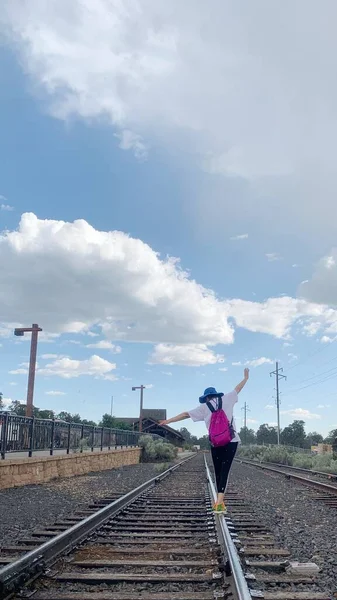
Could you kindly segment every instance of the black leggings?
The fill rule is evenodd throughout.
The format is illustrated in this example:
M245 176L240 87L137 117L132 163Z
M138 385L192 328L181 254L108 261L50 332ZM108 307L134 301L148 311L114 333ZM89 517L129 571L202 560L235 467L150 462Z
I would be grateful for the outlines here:
M231 466L238 446L238 442L231 442L223 447L211 448L212 457L213 461L215 474L216 478L217 489L218 493L224 493L225 491Z

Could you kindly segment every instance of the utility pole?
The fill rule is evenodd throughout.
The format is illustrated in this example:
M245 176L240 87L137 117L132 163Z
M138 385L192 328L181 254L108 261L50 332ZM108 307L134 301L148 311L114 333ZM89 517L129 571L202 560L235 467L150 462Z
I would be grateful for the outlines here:
M278 363L276 360L276 370L270 373L270 377L271 376L275 375L276 383L276 395L277 417L277 443L279 446L280 442L280 411L279 384L279 380L282 379L288 379L282 374L281 373L283 372L283 368L279 368Z
M139 432L142 432L142 421L143 403L143 392L145 388L146 390L146 386L142 385L140 386L136 386L132 387L132 391L140 390L140 405L139 424Z
M14 331L14 335L20 337L24 336L24 333L29 332L31 333L31 343L30 354L29 371L27 393L26 416L31 418L33 415L33 400L35 379L36 363L38 336L38 332L42 332L42 328L39 327L38 324L33 324L31 328L16 328Z
M245 403L241 410L245 411L244 412L244 442L246 445L247 437L247 412L250 412L250 410L246 402Z

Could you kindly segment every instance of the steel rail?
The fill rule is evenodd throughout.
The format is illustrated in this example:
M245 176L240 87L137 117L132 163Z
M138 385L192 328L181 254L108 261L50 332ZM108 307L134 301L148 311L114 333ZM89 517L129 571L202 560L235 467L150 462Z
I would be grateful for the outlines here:
M293 479L304 485L307 485L311 487L315 487L318 489L337 495L337 487L321 482L314 480L283 470L267 465L239 458L238 461L245 464L265 470L277 473L285 476L289 478ZM285 464L284 469L288 468Z
M252 600L252 596L246 581L238 553L229 531L226 521L223 515L218 515L218 522L223 543L226 550L232 576L234 581L235 589L238 599L239 600ZM212 498L215 503L217 496L216 489L207 463L205 454L205 465L207 476Z
M0 599L4 600L33 579L40 575L63 554L67 554L87 538L118 512L123 509L140 496L194 457L196 453L173 466L102 508L65 531L61 533L9 564L0 569Z
M313 475L318 475L330 480L337 480L337 473L324 472L312 469L308 469L291 465L285 465L278 463L270 463L277 467L291 469L289 470L297 471ZM235 460L237 462L241 462L245 461L254 464L268 465L271 464L266 462L262 461L237 457Z

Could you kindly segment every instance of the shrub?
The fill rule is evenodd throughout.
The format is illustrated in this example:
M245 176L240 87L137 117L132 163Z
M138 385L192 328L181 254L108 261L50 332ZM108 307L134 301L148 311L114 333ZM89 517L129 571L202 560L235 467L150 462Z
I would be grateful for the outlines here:
M293 466L302 468L309 469L313 468L313 457L309 456L310 455L298 454L294 454L293 462Z
M264 462L277 463L285 465L293 465L293 455L288 451L284 448L280 447L276 447L274 448L267 448L261 457L261 461Z
M320 471L325 472L337 473L337 460L334 460L332 456L330 455L318 455L313 458L313 468Z
M144 435L139 439L139 444L142 448L142 462L150 462L158 460L164 460L173 461L177 455L178 449L174 446L164 440L154 440L150 435Z

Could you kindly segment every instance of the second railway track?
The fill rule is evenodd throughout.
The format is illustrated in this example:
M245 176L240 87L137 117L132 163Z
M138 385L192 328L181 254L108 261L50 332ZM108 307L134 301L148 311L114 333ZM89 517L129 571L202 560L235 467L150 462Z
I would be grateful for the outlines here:
M277 544L271 531L254 517L254 511L234 492L228 492L229 515L225 517L213 515L211 507L215 490L202 453L128 494L102 507L69 529L55 536L55 528L44 527L44 537L48 531L51 539L38 546L0 569L0 598L47 600L210 600L229 597L246 600L256 596L270 600L329 600L330 596L319 588L319 578L298 572L288 572L291 553Z

